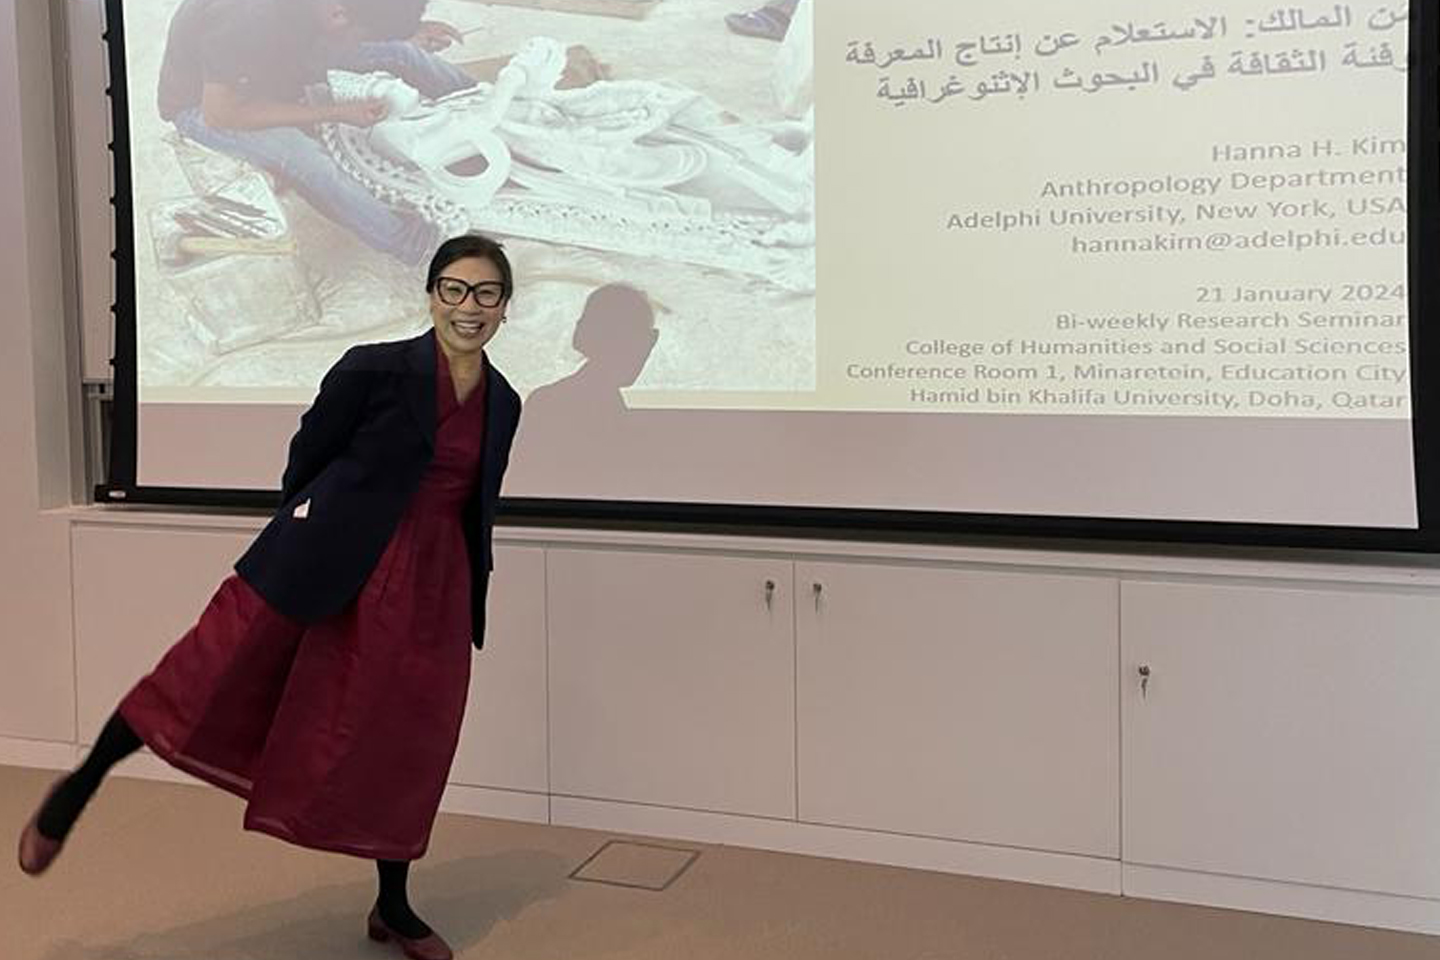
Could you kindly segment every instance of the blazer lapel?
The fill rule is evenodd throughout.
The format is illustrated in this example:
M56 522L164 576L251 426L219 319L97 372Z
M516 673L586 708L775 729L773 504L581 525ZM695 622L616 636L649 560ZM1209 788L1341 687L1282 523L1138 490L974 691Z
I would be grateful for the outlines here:
M436 421L437 373L435 333L433 329L411 341L405 352L405 359L408 375L403 378L406 403L430 449L434 450L436 431Z
M486 378L485 411L485 435L483 441L482 474L482 489L487 490L498 488L499 459L501 444L501 433L505 428L503 382L487 358L485 369Z

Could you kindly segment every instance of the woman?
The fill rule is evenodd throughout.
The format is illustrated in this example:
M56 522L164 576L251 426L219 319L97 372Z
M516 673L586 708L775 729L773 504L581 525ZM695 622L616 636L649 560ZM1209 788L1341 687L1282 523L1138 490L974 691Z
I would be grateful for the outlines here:
M413 340L353 347L328 373L291 444L282 484L282 507L238 563L194 626L123 699L81 767L55 785L22 834L18 858L25 873L40 874L53 861L83 808L112 765L145 744L169 763L247 800L244 826L303 846L376 859L380 890L367 930L375 940L395 940L412 960L446 960L449 946L410 910L406 893L408 864L424 854L458 738L469 681L469 642L481 647L494 512L521 406L517 393L485 359L484 348L503 323L513 288L512 270L499 243L469 234L446 242L433 257L426 283L433 329Z

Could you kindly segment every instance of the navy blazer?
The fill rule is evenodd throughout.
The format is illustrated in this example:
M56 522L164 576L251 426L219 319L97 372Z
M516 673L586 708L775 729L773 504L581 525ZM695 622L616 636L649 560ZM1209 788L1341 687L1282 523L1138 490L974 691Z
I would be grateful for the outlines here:
M302 623L314 623L338 614L357 596L395 531L433 455L436 429L437 364L434 330L412 340L352 346L323 378L319 393L292 440L282 482L282 506L235 566L236 572L279 612ZM482 647L489 573L493 567L492 529L500 488L520 414L520 398L505 378L486 362L484 455L478 481L461 515L472 575L472 643ZM306 504L302 517L295 516L296 506Z

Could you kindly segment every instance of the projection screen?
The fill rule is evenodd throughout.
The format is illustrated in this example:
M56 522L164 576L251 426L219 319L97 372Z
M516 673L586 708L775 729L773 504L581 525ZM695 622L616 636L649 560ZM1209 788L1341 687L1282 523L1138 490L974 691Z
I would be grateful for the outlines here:
M797 0L787 27L756 37L753 0L575 0L543 4L432 0L424 17L447 25L448 47L432 53L401 39L361 45L317 33L304 1L110 0L122 224L123 321L133 325L133 410L118 495L275 491L289 438L325 371L351 344L408 338L429 328L423 257L440 238L475 229L503 241L518 277L508 323L486 352L527 401L504 492L525 502L742 508L993 517L1068 518L1415 532L1422 524L1415 435L1414 217L1411 14L1408 3L1268 3L1255 0L1014 0L1005 4ZM256 101L299 89L310 106L377 98L385 115L371 126L328 121L236 130L205 114L196 94L199 79ZM294 19L282 41L255 43L257 14Z

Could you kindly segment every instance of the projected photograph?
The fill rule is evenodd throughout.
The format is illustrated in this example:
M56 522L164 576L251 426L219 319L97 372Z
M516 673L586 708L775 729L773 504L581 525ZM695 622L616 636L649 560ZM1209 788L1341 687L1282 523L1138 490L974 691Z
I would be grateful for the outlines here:
M256 400L306 402L328 365L352 343L411 336L428 325L423 288L428 257L444 238L474 229L504 241L520 278L508 327L491 352L523 395L573 374L585 361L573 341L590 295L619 283L644 295L657 334L632 387L682 397L685 391L805 391L814 388L815 231L813 61L809 22L789 0L767 7L724 0L432 0L414 33L413 4L357 0L352 11L371 39L357 46L319 28L308 5L230 4L192 0L130 0L124 4L135 222L139 367L143 397L155 401Z

